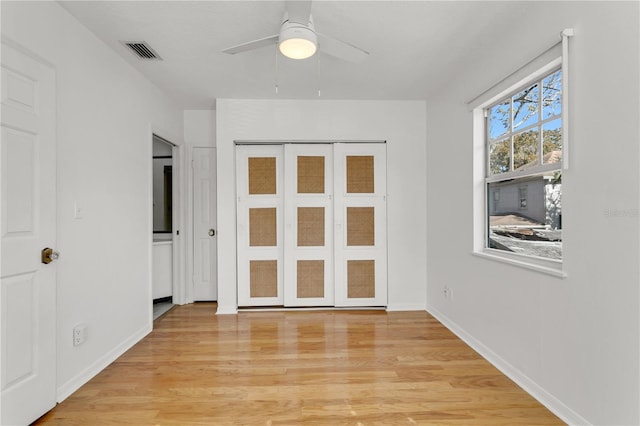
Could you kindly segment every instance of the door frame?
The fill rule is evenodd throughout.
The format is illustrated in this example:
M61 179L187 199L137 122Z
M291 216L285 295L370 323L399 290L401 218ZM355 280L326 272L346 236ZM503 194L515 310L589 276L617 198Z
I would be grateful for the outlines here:
M172 260L173 281L172 286L172 299L174 304L183 304L187 303L185 295L185 238L186 232L185 219L185 192L184 159L185 145L181 139L151 122L149 128L148 156L149 162L149 184L148 188L149 198L149 259L148 264L149 276L148 289L149 297L148 314L152 325L153 323L153 302L152 298L153 274L152 258L153 246L153 144L154 136L159 138L173 146L172 153L172 229L173 233Z

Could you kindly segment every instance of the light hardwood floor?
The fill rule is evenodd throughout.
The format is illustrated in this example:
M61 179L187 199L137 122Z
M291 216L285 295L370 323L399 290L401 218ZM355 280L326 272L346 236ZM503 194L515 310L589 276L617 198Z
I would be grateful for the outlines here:
M177 307L154 324L154 331L83 387L39 420L36 424L87 425L294 425L305 424L328 425L404 425L423 424L480 425L563 424L560 420L482 358L426 312L343 311L247 312L236 315L214 316L216 304L196 304Z

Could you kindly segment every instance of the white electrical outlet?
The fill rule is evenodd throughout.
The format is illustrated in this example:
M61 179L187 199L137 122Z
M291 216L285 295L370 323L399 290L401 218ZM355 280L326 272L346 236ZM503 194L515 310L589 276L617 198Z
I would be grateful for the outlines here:
M79 324L74 327L73 332L73 345L76 346L83 344L85 342L87 335L87 326L84 324Z
M443 289L443 297L447 300L453 301L453 292L451 288L447 286L444 286Z

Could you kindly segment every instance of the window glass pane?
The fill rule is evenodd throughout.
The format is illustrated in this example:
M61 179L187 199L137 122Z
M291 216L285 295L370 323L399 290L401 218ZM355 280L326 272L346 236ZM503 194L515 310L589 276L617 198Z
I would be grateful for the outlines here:
M561 161L562 155L562 119L557 119L543 124L543 147L544 151L543 156L543 163L547 164L550 163L555 163Z
M539 133L537 129L536 129L518 134L514 136L514 170L522 170L539 165L538 147L539 143Z
M495 143L491 145L489 154L490 160L490 175L497 174L507 172L510 170L510 160L511 156L510 149L510 138L508 138Z
M489 114L489 136L491 140L496 139L505 134L510 130L510 115L511 117L510 108L510 101L508 100L491 108Z
M539 104L539 92L538 85L536 84L518 93L513 96L513 131L532 125L538 122L539 118L538 108Z
M545 78L543 81L543 92L542 96L543 110L543 120L553 116L560 115L562 110L561 98L562 92L562 71L558 69L558 71Z
M489 213L488 246L495 249L544 258L562 260L562 220L561 199L562 189L560 172L559 172L501 182L491 183L487 187Z
M503 174L507 174L502 181L486 183L487 247L547 259L562 260L562 216L561 205L562 191L560 163L562 159L562 71L558 70L540 79L531 81L526 88L500 101L486 111L487 121L487 138L488 176L493 180ZM553 164L556 170L539 171L542 166ZM512 177L522 175L523 170L534 174L524 177Z

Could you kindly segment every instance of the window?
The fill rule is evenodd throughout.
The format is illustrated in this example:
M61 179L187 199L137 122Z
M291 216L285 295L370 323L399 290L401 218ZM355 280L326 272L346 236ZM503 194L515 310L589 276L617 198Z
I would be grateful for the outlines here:
M494 189L492 192L493 196L492 197L493 203L491 204L490 202L490 206L489 210L491 213L495 213L498 211L499 207L500 193L500 189L498 188L499 189Z
M528 81L504 97L492 103L484 109L486 158L485 186L486 214L486 248L561 262L562 256L561 203L562 183L562 69L555 69L533 80Z
M519 188L519 208L522 209L526 209L527 207L527 186L523 186Z

